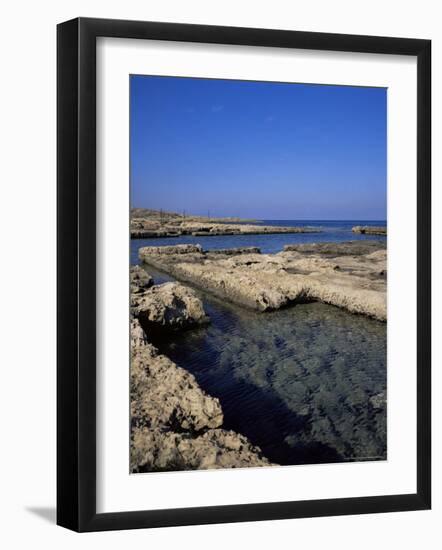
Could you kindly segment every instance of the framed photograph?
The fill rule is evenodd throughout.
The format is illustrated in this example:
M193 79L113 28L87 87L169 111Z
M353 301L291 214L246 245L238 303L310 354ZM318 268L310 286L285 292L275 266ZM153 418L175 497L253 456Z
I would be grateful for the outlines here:
M57 523L76 532L430 509L431 504L430 393L430 64L430 40L80 18L58 25L58 432Z

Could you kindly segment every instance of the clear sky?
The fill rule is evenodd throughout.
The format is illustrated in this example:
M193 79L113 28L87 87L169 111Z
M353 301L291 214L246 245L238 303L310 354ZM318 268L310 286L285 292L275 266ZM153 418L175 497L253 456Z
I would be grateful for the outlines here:
M211 216L235 216L265 219L386 220L386 89L354 87L143 76L130 76L130 130L131 206L206 215L209 210Z

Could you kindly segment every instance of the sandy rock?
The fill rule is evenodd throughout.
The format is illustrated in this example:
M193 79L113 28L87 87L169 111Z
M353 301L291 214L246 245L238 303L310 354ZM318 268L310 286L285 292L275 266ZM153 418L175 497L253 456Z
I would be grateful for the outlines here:
M131 266L130 271L130 285L131 293L138 293L143 292L149 288L154 284L153 278L140 266L136 265L137 266Z
M217 296L259 311L268 311L307 301L320 301L343 308L353 313L364 314L382 321L386 320L386 252L382 245L361 245L346 243L347 249L332 243L334 247L318 247L316 252L310 244L306 251L288 250L278 254L246 254L236 255L204 253L174 254L163 255L151 252L152 247L139 249L140 259L172 275L178 279L192 284L212 293ZM351 255L351 248L355 253Z
M202 469L231 468L259 467L272 465L262 454L259 448L252 445L247 438L234 432L221 429L212 429L196 437L192 437L187 434L169 432L165 433L158 430L151 430L143 428L133 430L131 450L131 468L132 472Z
M175 282L170 282L154 286L141 294L131 295L131 303L134 316L139 319L145 331L148 332L159 329L166 330L171 330L184 329L199 325L206 324L209 320L205 313L202 302L197 296L195 292L190 288Z
M386 248L386 241L366 240L354 240L356 241L338 242L327 242L285 245L283 250L288 252L293 251L300 252L306 254L318 254L328 256L359 255L363 255L378 251Z
M145 216L139 217L140 211L132 211L131 228L131 238L171 237L182 235L208 236L223 235L257 234L306 233L316 233L322 231L317 228L301 226L297 227L267 226L260 224L252 223L230 223L236 219L228 218L221 218L217 219L197 217L195 216L188 218L180 217L175 213L165 213L145 212ZM237 221L246 221L237 219Z
M141 328L136 320L132 325L131 374L131 419L133 427L145 426L151 429L197 432L203 429L220 427L223 421L223 415L219 400L208 395L201 390L193 375L179 367L165 356L160 354L156 348L141 338L140 333Z
M156 247L146 247L142 248L143 254L150 255L154 254L157 255L175 255L179 254L200 253L203 251L201 245L181 244L179 245L166 246ZM142 259L141 254L139 259Z
M373 235L386 235L387 233L387 228L384 226L356 226L352 228L353 232L362 234Z
M205 253L208 254L234 255L247 254L260 254L261 250L257 247L237 247L239 248L222 249L206 251Z
M271 226L251 224L245 224L211 223L205 222L203 223L193 222L181 224L181 231L186 230L194 235L224 235L247 234L285 234L290 233L294 234L299 233L319 233L322 231L316 228L303 226L302 227L276 226Z
M137 319L131 318L130 335L130 344L132 352L136 349L147 345L148 343L147 339L146 334Z
M201 389L193 375L179 367L149 343L138 320L133 318L131 325L131 472L137 472L171 470L183 470L217 468L230 468L271 465L258 448L252 445L247 438L234 432L221 429L223 421L223 414L219 400L208 395Z

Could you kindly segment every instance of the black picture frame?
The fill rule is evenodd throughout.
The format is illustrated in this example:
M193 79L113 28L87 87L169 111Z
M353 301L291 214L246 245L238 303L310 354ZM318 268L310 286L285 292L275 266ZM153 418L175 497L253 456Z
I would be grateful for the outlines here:
M57 25L57 58L57 153L58 207L57 316L58 331L57 344L57 524L78 532L233 522L418 510L430 509L431 503L431 407L430 330L431 208L431 40L333 34L150 22L79 18ZM111 37L189 42L403 55L417 57L417 287L417 493L366 497L234 505L108 513L96 513L96 201L96 37Z

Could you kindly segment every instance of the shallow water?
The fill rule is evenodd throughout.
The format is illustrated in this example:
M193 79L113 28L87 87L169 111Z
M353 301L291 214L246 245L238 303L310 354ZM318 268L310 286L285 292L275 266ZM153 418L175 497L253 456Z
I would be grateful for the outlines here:
M219 398L224 412L224 427L245 434L272 461L279 464L297 464L386 459L386 325L321 303L301 304L284 310L262 314L234 306L197 291L211 320L210 326L177 334L173 339L154 342L162 353L193 374L202 388L211 395ZM172 278L149 268L156 282L162 283Z
M163 353L194 375L203 389L220 400L224 413L224 427L244 434L255 444L260 446L265 456L279 465L386 459L386 324L319 303L303 304L275 312L259 313L228 304L198 291L211 321L210 326L177 334L172 340L155 343ZM318 242L318 235L265 235L263 239L278 240L281 236L287 242ZM157 284L173 278L148 267ZM230 244L231 237L208 237L210 243L222 238L222 247L239 246ZM136 261L138 247L144 246L142 240L134 240L132 256ZM259 246L257 236L249 236L254 246ZM322 240L349 240L348 234L338 239L327 238ZM160 239L170 245L173 239ZM309 241L296 239L309 236Z

